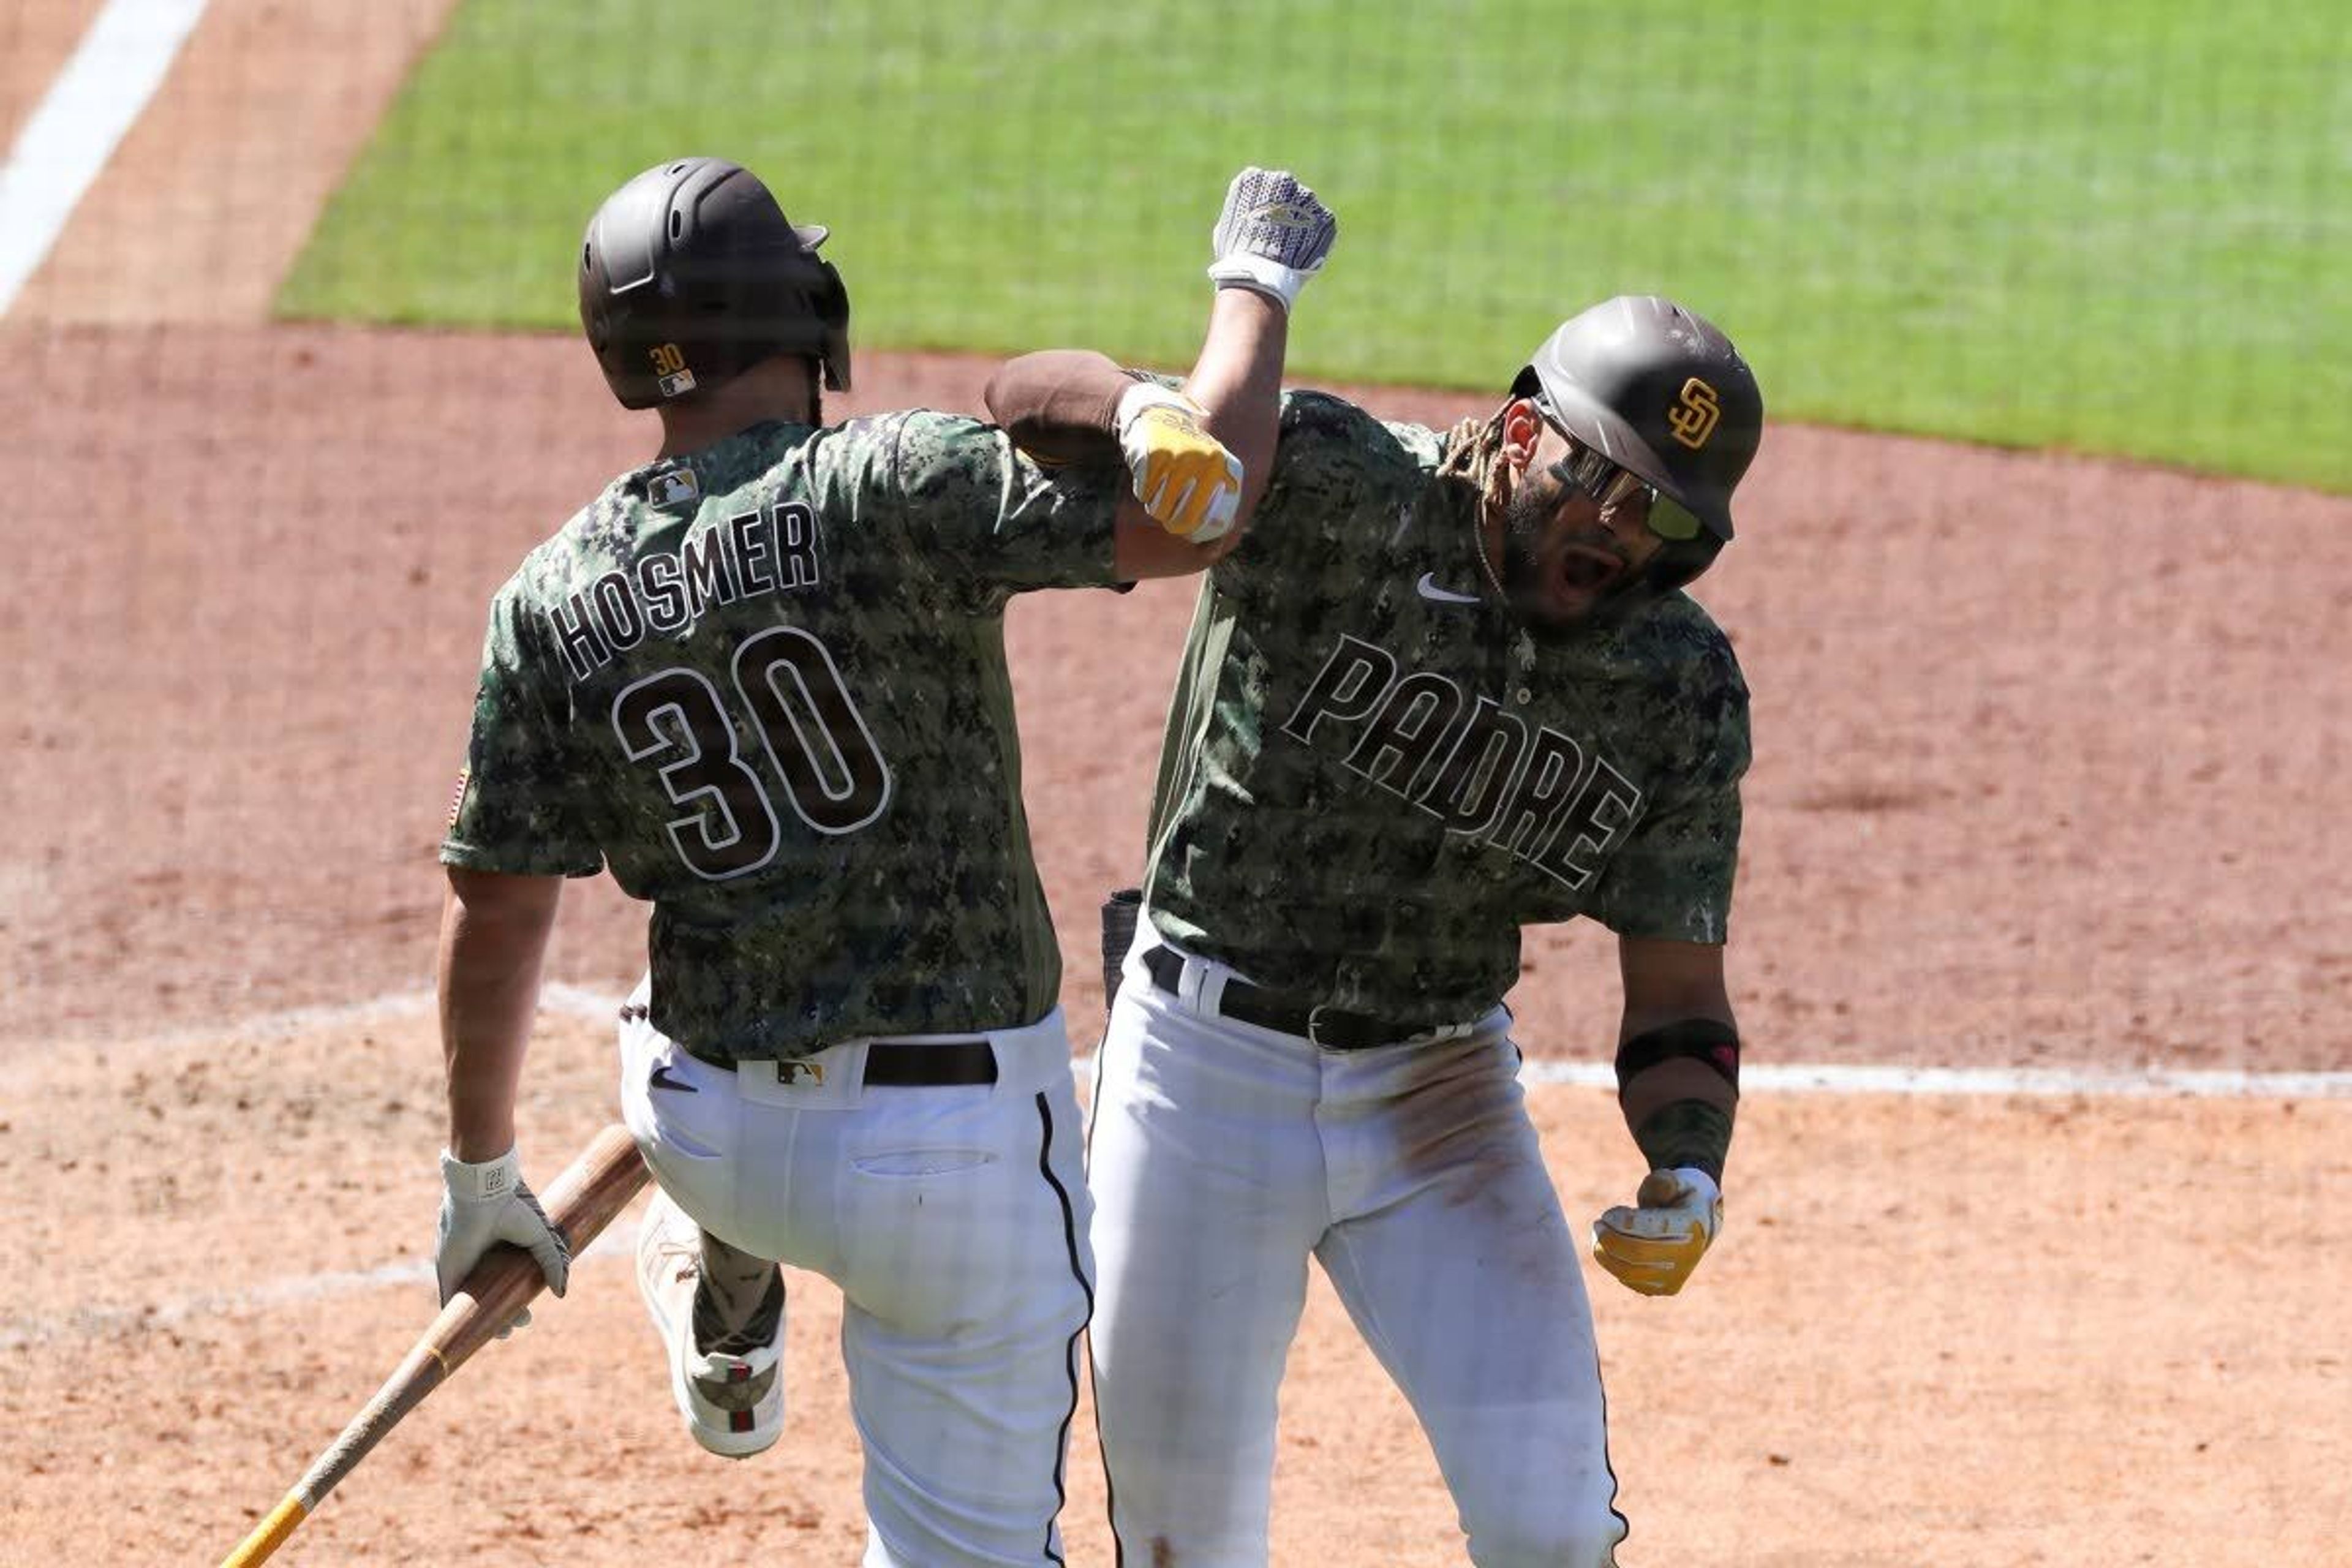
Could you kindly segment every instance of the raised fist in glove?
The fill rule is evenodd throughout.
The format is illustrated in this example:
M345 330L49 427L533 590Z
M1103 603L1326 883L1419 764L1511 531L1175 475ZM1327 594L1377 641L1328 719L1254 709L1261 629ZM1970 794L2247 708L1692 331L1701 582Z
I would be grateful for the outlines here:
M469 1164L444 1152L440 1162L445 1188L439 1217L435 1261L441 1305L445 1307L491 1246L504 1241L532 1254L551 1292L559 1298L566 1291L570 1257L567 1241L551 1226L537 1199L520 1177L516 1153L512 1150L493 1161ZM527 1307L499 1332L499 1339L530 1321Z
M1243 481L1241 462L1205 427L1206 412L1188 396L1155 384L1138 382L1120 395L1115 426L1136 494L1151 518L1171 534L1197 544L1222 538L1234 524Z
M1600 1216L1591 1229L1594 1259L1628 1288L1647 1296L1676 1294L1690 1277L1723 1223L1722 1198L1717 1183L1702 1170L1681 1167L1652 1170L1638 1188L1635 1206L1614 1206Z
M1223 210L1213 232L1213 262L1207 273L1220 286L1247 287L1276 300L1287 310L1308 278L1322 267L1336 239L1337 219L1314 193L1287 173L1252 167L1244 169L1230 184Z

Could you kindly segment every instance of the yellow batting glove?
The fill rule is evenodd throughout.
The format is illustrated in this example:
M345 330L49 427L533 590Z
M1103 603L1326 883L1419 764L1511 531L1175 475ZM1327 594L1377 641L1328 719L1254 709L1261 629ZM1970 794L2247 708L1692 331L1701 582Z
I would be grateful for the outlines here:
M1639 1185L1635 1206L1614 1206L1606 1211L1592 1226L1592 1252L1597 1262L1629 1289L1644 1295L1672 1295L1682 1289L1722 1226L1723 1204L1717 1184L1702 1170L1684 1168L1653 1170Z
M1193 543L1209 543L1231 531L1236 519L1243 479L1241 462L1204 427L1205 411L1185 395L1153 384L1139 383L1121 395L1117 418L1118 438L1136 494L1150 516L1168 532Z

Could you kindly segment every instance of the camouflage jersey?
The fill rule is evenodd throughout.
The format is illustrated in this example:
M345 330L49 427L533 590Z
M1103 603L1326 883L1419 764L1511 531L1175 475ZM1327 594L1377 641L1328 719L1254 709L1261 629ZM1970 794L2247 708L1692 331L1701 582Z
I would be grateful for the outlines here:
M1001 617L1014 591L1113 583L1114 470L1046 475L1013 452L1001 430L963 418L919 411L827 428L765 424L685 458L664 459L623 476L524 562L493 603L466 772L441 857L448 865L505 873L588 876L607 866L628 894L648 901L653 1023L697 1054L716 1061L803 1055L840 1038L1008 1027L1037 1019L1056 1002L1060 957L1029 846Z
M1475 500L1463 483L1435 479L1444 438L1425 427L1385 424L1331 396L1300 392L1286 398L1275 470L1245 539L1204 581L1171 703L1152 816L1148 902L1163 936L1290 997L1418 1027L1478 1017L1518 978L1520 925L1589 915L1627 937L1724 942L1741 818L1737 785L1748 762L1747 691L1727 638L1698 605L1676 591L1613 626L1539 641L1491 602L1474 537Z

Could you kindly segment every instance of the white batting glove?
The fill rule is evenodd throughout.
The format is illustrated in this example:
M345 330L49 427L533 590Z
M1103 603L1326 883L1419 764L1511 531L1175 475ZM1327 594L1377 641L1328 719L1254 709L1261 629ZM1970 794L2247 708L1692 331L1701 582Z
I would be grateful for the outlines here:
M1205 411L1188 396L1155 384L1139 381L1121 395L1114 423L1136 495L1152 519L1169 533L1198 545L1223 537L1234 525L1244 477L1240 460L1204 428Z
M1683 1167L1652 1170L1638 1188L1635 1206L1612 1206L1592 1226L1592 1252L1600 1265L1631 1289L1650 1296L1676 1294L1688 1279L1723 1224L1723 1202L1717 1184L1702 1170Z
M1212 233L1213 259L1207 275L1220 286L1247 287L1278 300L1286 312L1309 277L1322 267L1336 239L1337 219L1314 193L1288 173L1252 167L1244 169L1231 181L1222 213Z
M441 1305L446 1305L491 1246L503 1242L522 1247L533 1255L551 1292L560 1298L566 1292L570 1258L568 1244L550 1225L538 1200L521 1178L514 1150L495 1160L478 1163L462 1162L445 1152L440 1160L445 1188L438 1223L435 1262ZM531 1321L527 1307L497 1334L501 1339Z

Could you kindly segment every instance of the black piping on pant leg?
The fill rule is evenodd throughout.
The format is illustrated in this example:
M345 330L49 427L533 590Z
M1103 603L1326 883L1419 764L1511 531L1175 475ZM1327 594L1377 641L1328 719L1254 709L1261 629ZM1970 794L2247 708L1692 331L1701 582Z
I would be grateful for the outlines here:
M1067 1342L1066 1359L1071 1398L1061 1425L1055 1473L1057 1501L1055 1521L1066 1500L1066 1478L1067 1444L1079 1397L1078 1342L1091 1321L1095 1300L1093 1283L1087 1276L1076 1235L1075 1207L1069 1191L1052 1168L1054 1125L1052 1110L1046 1092L1039 1091L1034 1100L1041 1122L1039 1172L1056 1197L1063 1220L1066 1253L1071 1271L1085 1298L1087 1312ZM1065 1561L1053 1543L1053 1521L1049 1521L1042 1552L1043 1561L1059 1565Z

